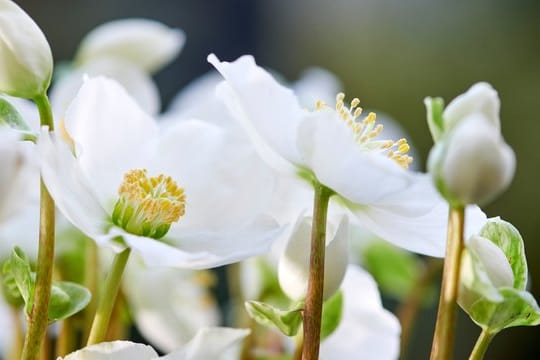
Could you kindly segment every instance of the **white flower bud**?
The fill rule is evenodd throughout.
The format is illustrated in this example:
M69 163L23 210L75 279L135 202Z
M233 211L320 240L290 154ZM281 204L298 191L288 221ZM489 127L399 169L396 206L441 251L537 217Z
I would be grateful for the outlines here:
M285 250L280 259L278 267L278 274L280 286L287 296L293 300L301 300L305 299L308 287L311 232L312 217L303 217L296 225L290 238ZM344 277L348 263L348 241L349 235L348 216L343 216L337 228L333 230L330 221L328 224L326 247L324 285L323 298L326 299L332 296L339 288Z
M448 106L443 115L445 124L444 134L429 154L429 168L442 195L453 205L484 204L490 201L506 189L511 183L515 170L515 155L513 151L505 142L501 135L498 116L499 102L495 91L486 84L477 84L466 93L457 98Z
M18 6L11 0L0 0L0 92L13 96L25 98L32 98L45 93L49 86L51 79L53 67L53 60L51 50L45 36L35 22Z
M80 64L85 64L93 60L107 58L121 60L132 64L150 73L157 71L168 63L178 55L185 41L185 35L181 30L170 28L163 24L156 21L144 19L124 19L109 22L99 26L89 33L82 41L76 56L76 61Z

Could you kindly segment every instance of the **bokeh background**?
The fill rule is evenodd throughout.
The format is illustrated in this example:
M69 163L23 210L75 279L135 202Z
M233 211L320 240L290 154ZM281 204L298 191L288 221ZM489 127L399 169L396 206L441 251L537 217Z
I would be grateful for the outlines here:
M448 100L463 92L473 83L482 80L492 83L502 98L502 122L504 138L515 150L518 161L517 172L511 189L484 210L491 216L500 216L517 226L526 242L533 294L540 299L540 154L540 1L534 0L407 0L184 0L18 0L19 4L33 17L47 35L57 61L71 59L82 36L97 25L113 19L129 17L148 17L185 30L188 41L179 59L155 76L165 104L189 81L210 70L205 57L211 52L228 61L247 53L255 55L259 64L276 70L293 81L308 66L320 66L332 71L341 79L344 89L350 96L359 96L365 106L383 111L398 120L408 132L420 156L415 160L423 165L432 143L426 123L423 102L425 96L441 96ZM496 337L487 354L487 359L540 359L540 328L513 328L504 331ZM426 309L421 315L410 349L411 359L428 359L436 309ZM456 344L456 359L466 359L479 331L462 313L459 320Z

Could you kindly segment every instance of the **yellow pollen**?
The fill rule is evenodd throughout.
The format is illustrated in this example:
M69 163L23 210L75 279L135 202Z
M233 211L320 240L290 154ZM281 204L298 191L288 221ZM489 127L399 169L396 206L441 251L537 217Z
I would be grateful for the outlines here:
M345 94L341 92L336 95L336 102L335 109L343 121L351 128L355 141L367 150L374 151L378 151L394 161L404 168L407 168L414 159L406 153L411 149L406 139L402 138L397 141L387 140L379 140L377 139L383 130L383 124L376 124L376 114L371 112L361 120L356 120L361 116L363 109L359 107L360 101L357 97L351 100L349 107L345 104ZM321 110L329 107L323 101L319 100L315 103L315 110Z

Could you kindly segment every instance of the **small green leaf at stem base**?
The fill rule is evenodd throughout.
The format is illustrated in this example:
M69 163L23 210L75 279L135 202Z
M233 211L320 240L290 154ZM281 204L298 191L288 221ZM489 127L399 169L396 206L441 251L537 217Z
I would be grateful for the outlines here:
M328 337L336 330L339 325L342 318L343 308L343 295L342 291L338 291L323 304L322 316L321 325L321 341Z
M275 327L281 331L285 336L295 336L297 333L302 323L302 311L304 306L303 302L297 304L288 310L282 310L265 303L256 301L247 301L245 304L246 309L251 318L260 324L266 326Z

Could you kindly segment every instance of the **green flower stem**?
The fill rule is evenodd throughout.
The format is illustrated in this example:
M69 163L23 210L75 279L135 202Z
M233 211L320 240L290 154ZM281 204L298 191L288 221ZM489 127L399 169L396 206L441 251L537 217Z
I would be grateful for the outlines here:
M304 341L303 334L304 333L300 332L296 335L295 340L295 349L293 355L292 360L301 360L302 358L302 352Z
M319 352L323 298L324 278L325 244L327 215L329 200L332 194L331 190L320 184L314 184L314 203L312 227L310 259L310 268L305 309L303 315L304 341L302 355L302 360L317 360Z
M426 263L414 286L407 297L399 306L396 311L396 314L400 322L402 327L400 347L400 360L407 360L408 348L417 318L423 301L426 295L427 290L430 289L431 284L437 279L442 269L443 260L436 258L431 258Z
M99 264L97 244L90 238L86 238L85 265L85 273L84 284L92 294L90 302L84 310L83 339L88 339L97 305L98 291L98 272Z
M448 236L446 250L446 256L444 264L441 291L437 319L431 353L430 360L449 360L452 358L454 338L456 312L461 262L464 245L463 237L464 223L464 207L452 207L449 212L448 229Z
M488 347L491 341L495 335L495 333L491 333L484 329L481 333L470 355L469 360L482 360L484 357Z
M122 275L130 255L130 248L126 248L121 252L115 255L112 266L112 268L105 281L104 287L102 291L96 312L94 318L87 343L87 345L92 345L104 341L106 336L112 312L121 282Z
M36 280L34 294L34 301L32 309L28 319L28 330L26 335L21 359L26 360L34 360L38 358L41 345L45 336L48 323L48 311L51 289L54 258L55 220L55 207L54 202L42 180L41 181L39 243ZM54 127L51 106L45 94L33 99L39 110L41 126L49 126L49 131L53 131Z

